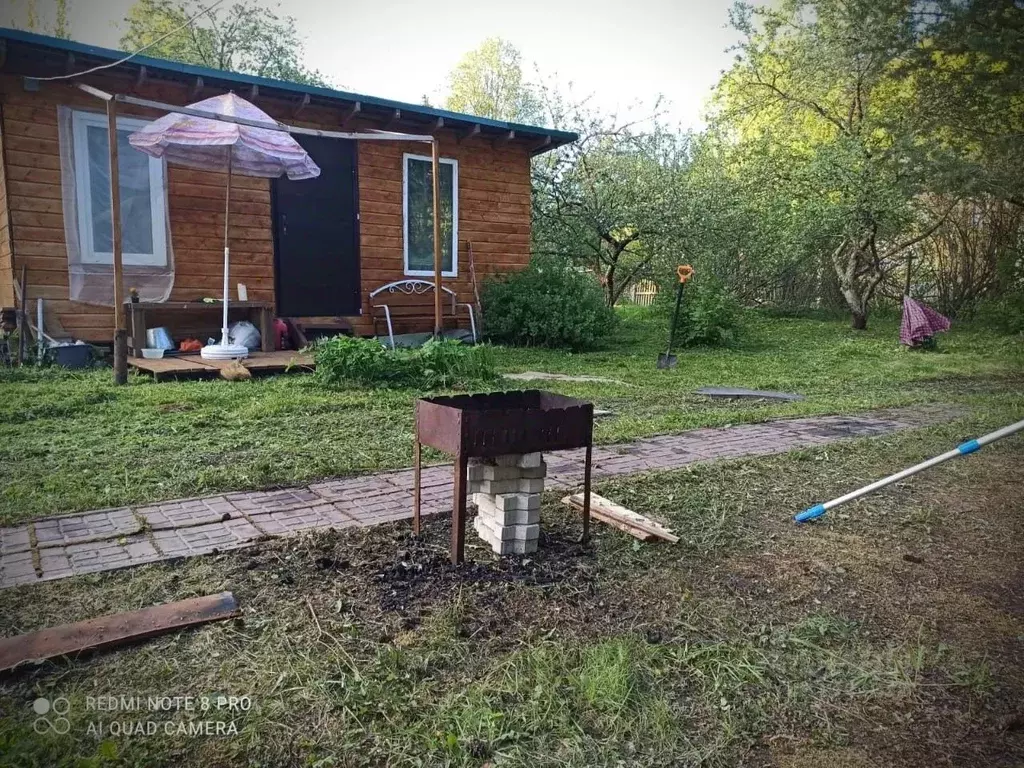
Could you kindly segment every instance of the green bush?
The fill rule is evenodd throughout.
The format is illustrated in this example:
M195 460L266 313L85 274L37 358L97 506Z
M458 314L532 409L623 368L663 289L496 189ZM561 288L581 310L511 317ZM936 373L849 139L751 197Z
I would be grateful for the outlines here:
M468 346L454 340L429 340L421 348L388 350L378 340L341 336L317 343L315 347L316 376L321 385L336 386L351 383L375 386L412 387L429 389L471 386L496 379L497 375L492 351L487 345Z
M1024 333L1024 291L1010 291L997 298L986 299L979 303L975 316L980 323L994 330L1008 334L1017 334Z
M598 346L613 329L616 321L614 310L606 305L603 288L591 274L580 271L564 259L535 256L525 270L485 282L482 297L485 333L494 341L518 346L541 346L577 350Z
M729 346L736 342L740 334L743 309L723 283L710 275L693 277L685 286L673 345L678 347L695 346ZM675 304L678 282L661 284L658 296L658 308L667 315L670 323Z

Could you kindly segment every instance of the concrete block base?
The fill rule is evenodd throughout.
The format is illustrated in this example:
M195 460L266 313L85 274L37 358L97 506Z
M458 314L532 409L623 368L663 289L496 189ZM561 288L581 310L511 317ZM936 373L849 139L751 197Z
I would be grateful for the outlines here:
M512 554L529 554L537 551L539 539L513 539L503 540L495 537L487 526L480 523L481 518L477 517L473 524L480 538L488 544L496 554L502 556Z
M480 537L498 554L523 554L536 551L540 533L539 518L541 495L543 491L546 466L540 453L500 456L489 459L472 459L469 466L469 490L478 510L473 526Z

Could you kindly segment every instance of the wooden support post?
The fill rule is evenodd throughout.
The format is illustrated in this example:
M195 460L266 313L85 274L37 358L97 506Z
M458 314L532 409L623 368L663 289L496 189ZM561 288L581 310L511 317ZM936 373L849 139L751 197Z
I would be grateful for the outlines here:
M440 206L440 172L439 141L435 138L432 143L433 214L434 264L435 289L434 294L434 335L440 337L443 332L442 305L442 259Z
M19 366L24 363L26 346L26 338L28 330L27 301L26 265L22 264L20 278L20 292L18 298L18 313L17 317L18 327L18 350L17 361Z
M132 341L131 348L132 357L141 358L142 354L141 350L146 347L146 330L145 311L135 302L129 302L130 320L130 332Z
M119 168L116 102L112 99L106 102L108 126L109 170L111 205L112 251L114 288L113 292L115 329L113 342L114 346L114 359L113 363L115 384L122 385L127 383L127 333L125 317L123 281L121 208L119 182Z

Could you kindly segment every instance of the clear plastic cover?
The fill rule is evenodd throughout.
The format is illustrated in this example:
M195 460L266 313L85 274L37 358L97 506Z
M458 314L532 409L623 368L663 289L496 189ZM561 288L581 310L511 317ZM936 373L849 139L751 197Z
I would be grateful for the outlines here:
M114 298L109 170L106 115L60 106L58 113L64 224L68 263L70 300L112 307ZM142 302L164 302L169 297L174 281L174 267L167 199L168 195L166 166L164 161L151 158L130 146L127 137L144 123L135 119L123 118L118 121L118 142L122 232L122 255L125 298L133 288Z

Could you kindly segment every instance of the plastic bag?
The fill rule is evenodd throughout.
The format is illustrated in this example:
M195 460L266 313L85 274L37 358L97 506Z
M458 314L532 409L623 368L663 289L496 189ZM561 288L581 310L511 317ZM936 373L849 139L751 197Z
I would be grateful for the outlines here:
M240 321L232 324L229 328L229 339L231 343L244 346L251 350L258 350L261 346L261 336L259 331L251 322L245 321Z

